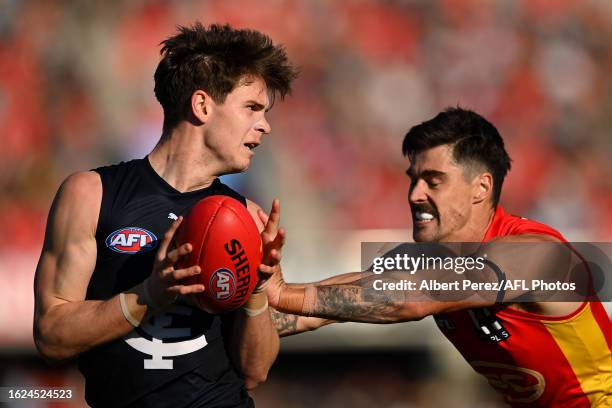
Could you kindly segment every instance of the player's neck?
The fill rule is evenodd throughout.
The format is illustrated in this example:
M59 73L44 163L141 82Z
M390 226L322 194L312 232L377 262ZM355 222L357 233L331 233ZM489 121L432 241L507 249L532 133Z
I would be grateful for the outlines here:
M467 238L464 242L481 242L484 238L488 229L489 229L495 213L495 209L491 207L488 202L483 202L482 205L475 208L473 216L473 222L470 223L471 228L470 228L468 240Z
M180 192L189 192L210 186L217 176L217 171L206 158L207 156L203 149L201 138L193 127L179 125L171 131L164 135L149 155L149 160L152 167L167 183Z

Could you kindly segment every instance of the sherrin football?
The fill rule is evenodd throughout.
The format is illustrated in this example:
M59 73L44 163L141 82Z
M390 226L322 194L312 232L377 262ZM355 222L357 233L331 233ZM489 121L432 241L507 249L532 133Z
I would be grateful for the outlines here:
M177 267L184 268L199 264L202 273L187 280L189 284L204 284L205 291L193 296L196 305L210 314L217 314L237 309L247 301L258 281L258 269L262 259L262 244L260 235L255 222L245 206L237 200L224 195L213 195L200 200L185 217L176 234L176 247L189 242L193 247L192 252L181 259Z

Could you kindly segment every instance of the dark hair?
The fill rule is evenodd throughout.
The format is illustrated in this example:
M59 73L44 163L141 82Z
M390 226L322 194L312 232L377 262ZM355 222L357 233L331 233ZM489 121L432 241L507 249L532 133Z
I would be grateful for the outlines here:
M417 153L441 145L452 145L453 160L458 164L477 165L483 166L492 174L493 186L492 204L494 208L498 204L504 179L511 166L511 159L505 149L503 140L498 131L491 123L478 114L472 111L457 107L455 108L448 108L433 118L410 129L403 140L402 149L404 155L411 158Z
M164 131L169 130L188 116L190 109L190 98L197 89L205 90L217 103L223 103L226 97L244 76L261 77L272 92L272 99L279 93L282 99L290 90L291 82L297 75L296 69L290 65L283 47L274 45L269 37L257 31L245 29L235 29L228 25L211 25L205 28L199 21L190 27L178 26L178 33L162 42L161 54L162 58L154 74L155 85L154 92L164 111Z

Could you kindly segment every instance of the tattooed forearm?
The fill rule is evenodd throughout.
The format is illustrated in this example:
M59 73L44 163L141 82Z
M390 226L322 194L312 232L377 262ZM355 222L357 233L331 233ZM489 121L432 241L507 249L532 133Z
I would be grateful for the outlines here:
M337 322L336 320L313 317L308 317L284 313L270 307L271 317L272 321L278 333L281 337L300 333L317 329L326 325Z
M298 333L298 322L299 316L280 312L274 309L270 308L271 316L272 321L280 337Z
M315 307L313 315L351 321L378 323L389 323L402 320L402 312L406 307L406 300L404 291L378 290L373 289L373 280L382 278L376 276L371 276L350 284L338 285L318 286Z

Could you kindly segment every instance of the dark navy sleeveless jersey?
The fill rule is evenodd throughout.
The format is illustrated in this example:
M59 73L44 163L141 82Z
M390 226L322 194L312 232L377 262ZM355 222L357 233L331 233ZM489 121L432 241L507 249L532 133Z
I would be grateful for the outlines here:
M231 365L225 343L231 319L227 317L210 315L179 299L170 307L143 322L140 326L124 337L95 348L79 356L79 367L86 380L86 400L93 407L122 407L126 406L149 407L249 407L253 404L244 387L244 383ZM151 167L147 157L96 169L102 180L103 194L96 234L97 248L96 265L88 287L86 300L106 300L137 285L150 275L158 245L169 226L179 215L185 215L200 199L212 195L228 195L246 204L245 198L216 179L208 188L181 194L162 179Z

